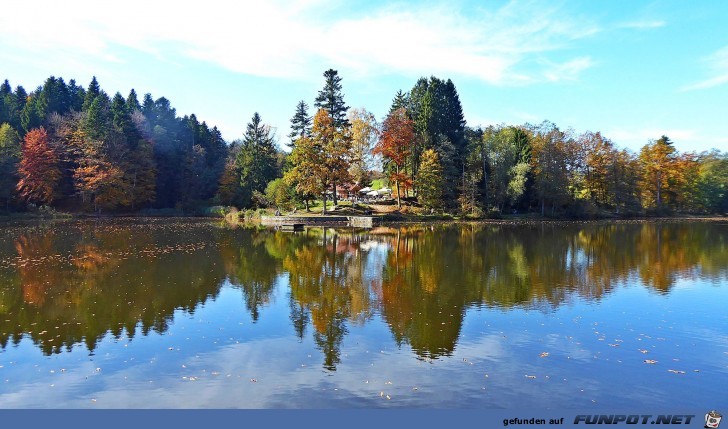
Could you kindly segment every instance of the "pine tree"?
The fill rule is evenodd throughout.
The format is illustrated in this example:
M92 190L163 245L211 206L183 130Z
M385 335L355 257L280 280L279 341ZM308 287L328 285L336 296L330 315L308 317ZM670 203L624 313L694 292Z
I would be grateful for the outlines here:
M274 138L269 127L262 123L260 116L256 111L247 127L239 154L237 158L237 166L240 172L240 182L243 190L244 204L249 205L255 192L263 193L269 181L273 180L277 176L276 165L276 151L274 143Z
M10 123L10 115L8 103L11 99L12 95L12 89L7 79L0 85L0 124L6 123Z
M312 119L308 114L308 105L302 99L297 105L295 114L291 120L291 133L289 134L290 142L289 147L295 147L295 141L299 138L304 137L309 134L311 129Z
M110 120L109 105L109 100L105 93L103 93L93 99L93 101L86 111L86 115L83 124L83 130L89 139L102 140L106 137L109 127Z
M100 86L95 76L93 76L92 80L89 85L88 89L86 91L82 107L82 111L87 111L90 107L93 102L101 93Z
M341 78L336 70L330 69L324 73L325 81L324 88L318 94L315 100L314 106L318 109L325 109L332 118L334 127L341 130L350 126L346 116L348 108L344 103L341 82Z
M407 109L409 115L410 114L409 109L409 105L410 101L409 98L409 94L401 92L403 91L399 89L397 93L396 93L389 111L389 114L401 108Z
M76 112L81 112L86 93L83 87L79 85L77 85L75 80L71 79L68 84L69 104L69 109Z
M20 142L20 138L17 132L7 122L0 124L0 198L4 203L7 211L9 204L13 197L13 192L17 182L17 169L21 154Z
M38 101L38 96L37 92L34 92L24 105L20 113L20 120L23 130L27 133L32 129L40 127L42 124L42 119L39 114Z
M141 106L138 99L136 91L132 88L129 93L127 97L126 102L127 108L130 114L136 111L141 110Z

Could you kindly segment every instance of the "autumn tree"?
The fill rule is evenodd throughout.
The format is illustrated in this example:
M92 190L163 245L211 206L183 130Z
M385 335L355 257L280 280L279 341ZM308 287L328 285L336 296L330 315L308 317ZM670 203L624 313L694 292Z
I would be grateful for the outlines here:
M414 132L413 121L408 118L405 109L401 108L387 116L382 125L382 131L378 141L374 149L374 154L381 154L384 158L386 163L391 163L394 167L389 176L390 180L395 183L397 191L397 197L398 207L401 208L401 186L409 187L411 184L410 180L404 172L403 168L410 154L412 145L414 140Z
M567 149L567 141L570 137L567 133L560 130L555 124L546 121L534 129L534 136L532 142L532 167L535 178L536 194L540 204L542 217L545 213L545 207L548 201L551 207L552 215L554 214L556 207L568 202L569 196L568 184Z
M349 170L353 180L363 186L369 185L372 166L372 150L377 140L379 131L377 125L376 120L373 114L362 108L349 111L348 119L351 124L352 150L351 164Z
M61 172L58 166L58 156L48 143L48 136L46 130L43 127L29 131L25 136L22 147L22 158L19 165L18 171L20 178L17 184L17 189L21 196L30 202L42 204L50 204L56 196L56 190L61 176Z
M427 149L422 155L417 177L418 199L425 207L433 209L442 206L443 184L443 176L438 154L432 149Z
M642 147L639 156L642 172L641 182L642 188L644 205L655 207L658 211L662 211L667 195L675 192L675 183L678 179L680 174L677 154L672 142L668 137L663 135L660 139L653 141Z
M336 183L342 183L350 180L348 169L351 156L351 137L335 127L333 119L325 109L320 109L315 116L310 136L299 138L291 154L291 163L293 167L285 174L284 179L287 184L295 187L297 192L304 195L306 194L321 195L323 200L323 214L326 214L327 196L327 191L334 188Z

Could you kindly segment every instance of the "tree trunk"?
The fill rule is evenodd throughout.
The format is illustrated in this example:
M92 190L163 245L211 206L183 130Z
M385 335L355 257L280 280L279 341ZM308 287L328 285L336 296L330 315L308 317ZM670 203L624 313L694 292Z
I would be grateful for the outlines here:
M338 198L336 186L336 182L334 180L333 185L333 205L336 206L337 206L338 200Z
M657 184L656 191L657 189L656 201L658 210L661 209L662 202L661 197L661 172L657 171L657 181L656 186Z
M309 204L309 200L308 198L304 198L304 201L306 212L310 212Z
M399 166L397 166L397 178L396 182L397 194L397 198L398 208L401 209L401 204L399 180Z
M325 215L326 215L326 209L327 201L326 190L324 190L323 197L323 209L322 214Z

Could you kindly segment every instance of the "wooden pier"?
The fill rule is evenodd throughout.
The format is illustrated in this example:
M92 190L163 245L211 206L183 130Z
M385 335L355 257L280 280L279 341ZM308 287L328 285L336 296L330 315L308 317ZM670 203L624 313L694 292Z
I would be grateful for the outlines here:
M278 227L282 229L293 230L294 226L300 225L300 229L306 226L349 227L358 228L371 228L378 223L378 219L370 216L263 216L261 219L261 225Z

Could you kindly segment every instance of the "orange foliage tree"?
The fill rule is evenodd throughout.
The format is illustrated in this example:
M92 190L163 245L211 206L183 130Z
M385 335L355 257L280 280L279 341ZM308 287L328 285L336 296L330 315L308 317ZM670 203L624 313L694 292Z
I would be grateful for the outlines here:
M374 149L373 153L383 155L387 161L394 165L394 171L389 174L390 180L395 182L397 191L397 197L398 207L401 208L401 199L400 186L403 185L407 188L410 184L409 179L405 173L401 171L411 151L414 140L414 122L408 117L405 108L400 108L390 113L384 121L381 135Z
M16 187L21 196L31 202L43 204L50 204L55 197L58 184L61 178L58 156L48 143L48 135L44 127L28 131L25 137L22 148L22 157L18 170L20 178Z

